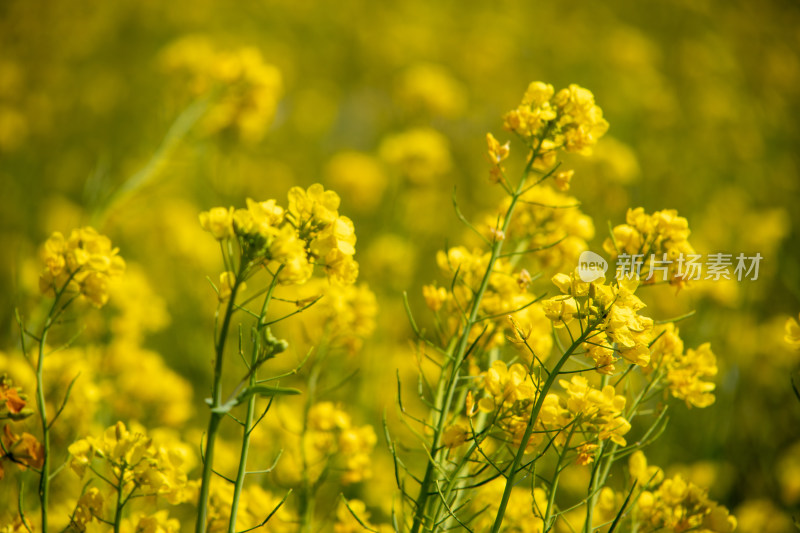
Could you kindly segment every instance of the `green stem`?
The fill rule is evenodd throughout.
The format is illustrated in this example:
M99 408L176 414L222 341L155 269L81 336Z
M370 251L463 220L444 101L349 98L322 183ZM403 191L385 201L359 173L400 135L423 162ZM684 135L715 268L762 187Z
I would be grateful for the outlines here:
M207 526L208 498L212 471L212 461L215 450L215 444L217 431L223 415L219 413L212 412L210 417L208 429L206 447L203 459L203 467L201 487L198 503L198 515L195 529L197 533L205 533Z
M453 482L448 484L433 514L434 519L434 523L439 523L441 514L446 510L445 505L449 501L454 490L458 489L464 482L456 481L462 470L468 463L470 458L475 452L479 450L480 445L488 436L488 431L485 433L475 434L474 427L484 427L488 416L486 412L480 412L476 417L476 424L471 424L474 436L473 442L454 468L448 472ZM495 349L489 351L489 368L497 357L497 350ZM451 504L451 508L457 508L458 494ZM494 419L489 425L490 426L494 423Z
M419 496L416 501L416 509L410 533L418 533L423 524L431 485L433 481L437 455L440 450L440 441L449 415L459 373L465 357L470 333L477 320L479 310L484 294L488 287L494 265L501 253L504 240L498 240L493 243L489 261L480 285L472 301L469 317L465 324L456 349L451 371L447 379L443 406L437 397L437 406L441 406L430 451L430 456L420 488ZM523 172L518 185L511 199L500 230L505 233L509 227L517 202L523 193L526 180L539 151L537 148L531 155L531 158Z
M587 509L584 526L584 531L590 533L594 519L593 514L597 499L598 488L604 484L605 476L598 476L597 474L602 471L601 463L605 459L609 459L603 456L606 443L602 441L599 444L598 459L593 469L588 489L587 498ZM604 463L606 466L606 475L612 462L617 445L615 443L611 445L610 462L608 460ZM601 385L604 386L608 383L609 376L605 374L602 378ZM599 477L603 478L602 482Z
M587 502L587 508L584 526L584 532L591 533L591 528L594 521L593 514L597 499L597 488L602 485L605 481L599 481L599 477L605 477L597 474L603 469L600 465L603 455L605 443L600 441L598 455L600 458L592 472L592 474L588 489ZM617 446L613 443L610 455L613 458ZM609 461L607 464L610 469L610 463Z
M45 320L39 340L38 356L36 370L36 379L37 387L36 394L38 411L42 428L43 462L40 472L39 495L41 510L41 528L43 532L47 531L48 521L48 509L50 486L50 425L47 418L43 377L45 344L50 329L59 313L65 309L69 302L56 313L56 309L61 297L75 274L74 272L69 278L61 290L56 291L54 301Z
M217 432L222 418L224 414L216 411L222 404L222 378L224 350L230 324L235 308L235 299L243 278L246 264L242 261L231 292L220 332L216 345L214 376L213 378L211 412L207 434L207 440L204 456L201 486L198 503L198 515L195 529L196 533L205 533L207 528L208 500Z
M248 400L246 417L244 423L244 429L238 470L235 482L229 522L228 533L235 533L235 529L240 496L242 491L246 474L246 468L248 456L250 438L255 411L256 395L252 394ZM253 387L256 383L256 373L254 372L250 375L249 386ZM253 349L252 365L257 364L257 350Z
M42 531L47 531L48 519L47 511L49 498L50 476L50 435L45 402L43 378L44 356L44 348L48 331L50 325L49 316L43 330L39 345L39 352L36 371L37 391L37 404L42 427L43 462L40 475L39 491L39 495L41 506L41 515Z
M117 492L117 497L113 527L114 527L114 533L119 533L122 516L122 512L124 505L122 496L124 483L124 478L125 466L124 463L120 470L120 474L118 479Z
M228 529L228 533L235 533L237 516L240 498L247 472L247 466L250 438L253 427L253 423L257 395L253 394L248 400L246 416L244 421L242 443L237 476L235 481ZM258 326L254 331L254 335L251 360L251 369L248 386L253 387L257 382L257 367L259 359L260 336L258 332L266 317L266 313L276 285L281 266L273 278L263 304L259 317Z
M494 523L491 532L495 533L499 532L514 484L514 479L521 463L532 434L534 426L546 397L559 374L561 369L574 352L585 340L598 324L599 320L595 323L587 326L586 330L578 337L566 351L549 374L540 392L534 405L524 434L507 477L506 484Z

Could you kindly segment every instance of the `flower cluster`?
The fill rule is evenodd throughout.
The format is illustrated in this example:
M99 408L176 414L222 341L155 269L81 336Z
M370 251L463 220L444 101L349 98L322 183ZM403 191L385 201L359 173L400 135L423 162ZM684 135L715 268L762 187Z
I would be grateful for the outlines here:
M517 363L509 367L504 361L495 361L492 365L482 376L482 384L486 394L478 403L478 407L484 412L492 412L502 406L509 408L518 402L534 400L538 392L539 388L535 378L531 375L523 365Z
M376 296L367 285L362 283L358 285L329 285L323 288L321 300L311 309L304 326L309 327L312 320L317 319L321 322L320 330L327 335L332 346L345 348L349 354L356 354L361 350L364 340L372 334L376 326L376 317L378 310Z
M560 380L560 385L566 390L566 399L555 393L550 393L544 398L535 426L536 431L529 443L530 448L537 446L548 432L561 446L565 443L566 437L564 429L575 423L585 437L587 445L592 441L609 439L618 444L625 445L624 435L632 428L623 415L626 398L617 394L612 386L607 386L599 390L591 387L585 377L575 376L570 381ZM514 364L509 367L503 361L495 361L490 369L482 374L483 397L478 402L479 409L484 412L496 414L498 426L517 443L521 440L529 420L531 407L540 392L540 382L520 364ZM591 448L587 446L579 451L579 459L582 454L584 464L589 464Z
M705 533L729 533L736 529L737 521L725 508L708 499L707 492L696 485L685 480L679 475L666 479L661 468L649 465L646 456L640 449L629 457L628 466L631 479L637 483L637 498L634 513L640 528L647 527L653 530L681 532L688 531L701 531Z
M643 491L639 496L636 510L640 522L655 530L680 532L687 531L700 531L706 533L729 533L736 529L737 522L735 517L729 514L728 510L709 499L706 491L694 484L683 479L680 475L664 480L654 491Z
M484 395L478 402L478 407L481 411L494 414L498 426L517 446L521 442L530 418L531 407L540 393L540 384L538 379L532 375L521 364L514 364L509 367L503 361L495 361L490 369L481 375ZM541 443L547 433L552 430L559 440L563 442L563 436L559 434L561 429L569 423L568 412L561 406L559 395L549 393L545 398L535 426L536 431L528 444L528 448L532 449ZM467 405L468 414L472 413L472 407Z
M39 284L43 294L52 297L62 290L72 293L78 293L97 307L102 307L108 300L110 281L121 276L125 269L125 262L118 254L118 248L112 248L111 241L91 227L85 227L72 231L68 239L59 232L54 232L44 245L42 252L45 268L40 277Z
M502 145L491 133L487 133L486 137L488 148L488 158L492 166L490 173L490 178L493 183L503 182L505 179L505 169L501 163L509 157L510 151L510 140Z
M646 367L650 361L650 343L653 338L653 320L638 313L645 305L634 293L638 286L638 279L621 279L614 285L605 284L604 278L599 278L591 282L584 282L574 273L568 275L561 273L551 279L563 294L544 301L543 306L547 315L556 327L564 327L576 317L597 321L597 330L584 344L587 356L594 360L597 370L602 373L611 374L615 371L614 363L621 357L631 363Z
M538 150L539 157L544 167L552 167L555 161L555 149L562 148L568 152L587 154L591 152L591 147L608 131L608 123L603 117L602 111L595 103L593 94L588 90L573 84L555 94L553 86L542 82L533 82L528 87L519 106L504 116L504 128L532 142L534 150Z
M80 496L77 502L70 521L72 526L79 531L86 531L87 525L91 524L93 520L97 520L97 517L102 517L105 513L106 499L98 487L91 487Z
M325 191L322 185L315 184L305 190L296 186L289 191L288 209L279 206L275 200L259 202L247 199L247 208L236 209L219 207L200 213L199 217L201 226L219 241L236 238L241 246L243 264L279 269L278 280L286 284L303 284L311 278L314 264L322 265L330 279L345 284L353 284L358 274L358 266L354 259L356 237L352 221L338 213L340 198L334 191ZM219 292L221 300L228 298L236 277L233 272L222 273Z
M244 142L255 143L262 139L274 116L282 90L282 77L277 68L264 61L259 50L252 47L245 47L230 52L217 50L206 38L193 36L184 38L170 45L163 53L162 62L166 70L182 76L187 80L190 92L198 96L213 92L214 101L200 125L207 135L225 132L231 132Z
M712 378L718 373L715 354L711 351L710 343L704 343L697 348L684 351L684 345L677 328L670 322L656 330L656 339L651 348L653 356L653 366L664 373L669 390L673 397L684 400L689 407L706 407L714 403L715 399L713 392L715 388L715 383L703 379Z
M372 464L370 456L374 447L377 442L377 438L372 426L354 426L348 414L330 402L321 402L316 404L310 409L308 417L308 425L309 431L306 436L314 456L324 460L334 455L339 455L344 471L341 478L342 483L346 485L367 479L372 476Z
M328 401L315 403L309 410L305 430L299 443L293 446L289 446L278 466L278 473L288 484L299 484L301 475L314 482L323 477L324 473L333 469L341 472L340 482L345 485L359 482L372 477L372 465L371 454L378 439L371 425L358 426L354 425L348 413L333 403Z
M97 471L93 463L95 458L102 459L112 476L116 484L113 488L119 491L139 492L143 495L164 497L170 504L177 504L191 500L195 494L195 483L189 482L185 470L188 457L186 448L172 443L168 445L157 442L139 430L129 431L121 421L106 430L100 438L89 437L74 442L68 449L71 456L70 467L82 479L86 474L86 469Z
M607 385L600 390L590 386L587 379L581 376L573 376L570 381L560 380L560 384L567 392L566 406L571 416L576 419L585 431L603 440L609 439L620 446L626 446L626 441L624 436L631 428L630 422L622 415L626 404L625 396L617 395L613 386Z
M358 273L358 264L353 260L356 238L353 223L348 217L339 215L340 198L334 191L325 191L322 185L314 184L305 191L297 186L289 190L289 203L287 218L298 232L300 239L306 243L310 261L322 263L329 278L348 284L354 282Z
M649 215L641 208L629 209L626 215L626 223L613 228L612 235L604 241L603 248L613 259L624 254L633 258L654 257L664 264L658 268L662 275L658 277L652 264L646 261L636 266L635 270L641 279L664 279L680 286L687 282L683 279L685 272L681 271L685 258L696 253L688 240L690 233L687 219L678 215L676 210L662 210Z

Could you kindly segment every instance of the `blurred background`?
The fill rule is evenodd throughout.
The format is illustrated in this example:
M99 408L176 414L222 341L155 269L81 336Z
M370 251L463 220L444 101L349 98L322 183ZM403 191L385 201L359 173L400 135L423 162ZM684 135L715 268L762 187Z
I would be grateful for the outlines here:
M696 479L740 518L740 531L787 532L800 503L800 406L789 381L800 365L800 354L783 341L783 324L800 311L800 150L800 4L789 0L716 2L699 0L576 2L405 0L399 2L244 0L238 2L129 0L99 1L3 0L0 9L0 348L11 354L19 346L13 308L36 317L38 248L50 233L91 223L110 236L129 264L131 306L111 311L120 331L134 323L138 356L105 371L122 377L146 350L151 365L183 395L174 399L156 391L133 418L179 428L204 426L206 413L198 408L210 382L210 333L216 301L205 279L222 270L216 243L198 226L197 212L218 205L244 205L244 198L284 200L288 187L320 182L343 197L340 212L354 219L361 276L378 298L377 327L359 355L360 420L379 427L383 409L393 403L394 374L384 375L386 357L412 369L414 357L401 297L405 289L417 314L424 316L421 286L437 278L435 250L468 240L451 207L454 188L461 210L475 221L494 208L502 195L489 181L484 138L489 130L504 142L501 114L516 106L529 81L543 80L559 89L573 82L592 90L611 128L591 157L567 162L576 170L571 192L595 223L593 250L600 251L608 226L623 223L627 207L674 208L688 219L698 253L762 254L758 281L706 283L671 298L649 297L650 315L665 318L696 309L698 314L679 325L688 348L710 341L719 361L716 404L703 410L675 406L669 428L649 454L652 461ZM254 83L266 94L225 100L269 117L235 122L237 110L196 119L225 86L211 86L197 71L197 64L218 53L237 55L257 72ZM376 506L394 483L385 457L374 468L382 490L360 496ZM99 419L111 415L102 389L94 395ZM88 322L86 336L99 338L108 333ZM125 405L125 385L109 385ZM205 75L225 80L224 57L217 72Z

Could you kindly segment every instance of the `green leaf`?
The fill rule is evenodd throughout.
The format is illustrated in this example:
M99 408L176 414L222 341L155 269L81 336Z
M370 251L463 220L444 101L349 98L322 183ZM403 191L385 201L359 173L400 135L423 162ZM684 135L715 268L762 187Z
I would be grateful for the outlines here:
M243 390L236 398L236 406L246 401L251 396L255 395L265 397L292 395L302 394L300 390L292 388L268 386L266 385L254 385Z

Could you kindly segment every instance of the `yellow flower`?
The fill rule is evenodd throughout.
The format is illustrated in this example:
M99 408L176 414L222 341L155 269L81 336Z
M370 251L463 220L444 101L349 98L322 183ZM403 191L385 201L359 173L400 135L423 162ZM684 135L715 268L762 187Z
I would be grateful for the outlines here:
M507 143L501 145L499 141L490 133L486 133L486 138L488 146L488 153L490 161L495 165L499 165L503 161L508 158L510 151L510 141L505 142Z
M442 307L443 303L448 299L448 291L443 287L436 287L431 285L427 285L422 287L423 296L426 302L426 305L433 311L439 311Z
M550 103L554 90L551 85L540 82L533 82L528 86L521 103L516 109L509 112L504 116L504 127L508 130L516 133L524 137L534 137L540 135L548 122L556 118L556 113Z
M347 285L355 283L358 276L359 268L357 262L353 260L352 256L346 254L337 249L329 251L325 258L325 271L330 279L339 283Z
M716 358L710 348L710 343L704 343L695 350L691 349L678 356L668 365L667 378L672 395L677 398L685 400L688 406L706 407L714 403L715 399L712 392L715 388L715 384L710 382L702 381L703 378L714 377L717 373Z
M103 518L104 498L97 487L91 487L81 495L78 501L74 512L73 519L74 523L80 530L84 530L86 525L97 519L97 517Z
M75 442L68 447L68 451L71 457L70 460L70 466L77 475L82 478L85 474L87 468L90 464L94 452L94 448L88 439L82 439Z
M40 277L40 290L47 296L53 297L57 291L77 292L95 306L100 307L107 302L110 283L112 279L120 278L125 269L125 262L118 254L118 248L112 248L110 240L105 236L98 234L92 227L84 227L72 231L69 238L65 240L62 234L56 231L43 246L42 252L45 268Z
M586 442L578 447L577 451L578 455L576 459L576 463L580 466L586 466L594 462L595 456L595 451L600 447L596 444Z
M164 445L149 438L138 428L131 432L121 421L107 429L100 438L89 437L72 444L68 449L71 455L70 466L81 478L94 458L101 458L126 485L130 485L129 491L141 490L145 493L160 495L173 505L190 500L194 497L194 485L189 483L185 469L184 453L176 450L174 445Z
M308 427L313 430L320 431L332 431L336 429L342 429L349 428L352 423L348 414L335 406L332 402L320 402L313 405L308 414Z
M585 155L591 153L591 147L607 132L609 125L603 118L601 109L595 105L593 94L588 90L572 83L569 87L558 92L553 99L553 104L559 113L557 122L563 133L564 137L563 145L566 151L580 153Z
M569 170L556 173L554 180L556 186L559 190L563 192L568 191L570 187L570 183L574 174L574 170Z
M312 477L320 475L328 460L338 460L342 463L343 471L341 482L346 485L359 482L372 476L372 464L371 455L377 440L374 429L368 425L358 427L353 425L349 415L331 402L321 402L313 405L309 411L307 422L308 430L301 445L305 448L307 464L315 465L321 471L312 473Z
M340 197L333 191L327 190L320 184L313 184L306 191L299 187L294 187L289 190L288 197L289 203L288 212L292 217L298 229L311 225L322 225L326 226L334 221L338 215L338 210L340 203Z
M170 45L162 54L162 64L166 70L181 76L186 80L190 92L197 95L216 89L209 108L200 122L200 129L207 134L232 133L245 143L255 143L262 139L273 118L282 90L282 77L278 69L264 61L259 50L252 47L244 47L230 51L220 51L208 40L202 37L190 36L181 39Z
M208 211L201 212L199 215L200 224L202 228L212 234L213 237L218 240L223 240L227 238L233 237L234 233L233 220L233 208L214 207Z
M628 463L631 477L637 481L640 488L651 487L658 486L664 478L664 474L662 469L656 466L649 466L645 454L640 450L636 450L630 457Z
M711 533L730 533L736 529L737 521L725 508L708 499L706 491L677 475L672 478L664 480L656 490L642 493L637 504L637 513L642 524L654 530L686 531L695 530Z
M313 266L309 263L304 243L297 235L296 229L288 225L281 227L280 232L276 235L269 248L269 254L272 259L283 266L278 276L279 281L285 284L302 284L309 280L313 273Z
M519 486L512 489L508 501L504 519L502 531L526 533L543 533L544 525L541 515L547 507L547 495L543 489L537 487L532 490L528 487ZM483 485L477 489L471 499L470 507L475 514L475 520L470 523L472 531L490 531L499 507L505 487L504 479L496 479Z
M338 443L338 453L342 456L345 466L345 471L342 475L341 482L346 485L359 482L372 477L372 464L371 455L377 441L377 437L372 426L367 425L356 428L344 429L339 436Z
M605 386L602 390L595 389L589 385L587 379L581 376L573 376L570 381L560 380L560 385L568 392L567 407L572 414L581 417L582 423L598 436L602 440L609 439L621 446L625 446L626 442L623 436L631 429L631 425L623 416L626 400L624 396L616 394L614 388L610 385Z
M574 315L578 313L578 305L576 299L572 297L557 296L543 301L542 304L545 314L553 323L554 327L563 327L573 319Z
M293 533L297 531L298 518L284 505L279 507L280 499L262 488L257 484L247 484L240 496L237 517L237 530L244 530L255 528L261 524L266 516L276 509L278 509L265 527L259 527L258 530L279 533ZM216 478L211 484L207 525L208 533L227 533L233 497L233 485Z
M528 188L521 196L509 225L506 229L506 239L511 240L526 240L530 249L541 249L530 257L535 260L534 265L540 269L549 272L574 268L582 252L588 249L587 241L594 238L595 230L592 218L581 212L579 202L576 198L560 192L545 182ZM510 199L506 198L499 204L498 208L485 217L483 233L489 238L489 228L495 228L499 217L509 209Z
M639 277L646 283L652 283L661 279L665 279L679 286L683 286L696 276L687 262L695 252L688 240L690 233L687 219L679 216L675 210L662 210L649 215L640 207L633 209L629 209L626 215L626 224L615 226L612 231L612 236L604 241L603 248L613 259L624 253L630 256L640 255L644 258L640 267ZM626 275L634 271L631 258L627 264ZM667 263L656 266L654 260Z
M622 495L617 493L612 489L608 487L603 487L598 494L593 511L593 528L612 522L617 515L622 503Z
M482 374L484 391L489 394L478 402L481 410L489 412L504 406L509 407L518 401L531 400L535 398L538 388L535 380L521 364L514 364L509 367L502 361L495 361L489 370Z
M601 331L591 337L591 341L583 344L586 351L586 356L594 360L597 372L610 375L614 374L616 368L614 364L618 359L615 350L610 344L607 335Z
M284 212L283 208L277 205L276 201L271 199L263 202L257 202L249 198L246 200L247 210L251 216L250 221L252 225L248 232L256 231L264 237L268 238L273 236L278 226L283 222Z

